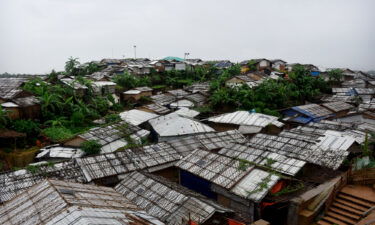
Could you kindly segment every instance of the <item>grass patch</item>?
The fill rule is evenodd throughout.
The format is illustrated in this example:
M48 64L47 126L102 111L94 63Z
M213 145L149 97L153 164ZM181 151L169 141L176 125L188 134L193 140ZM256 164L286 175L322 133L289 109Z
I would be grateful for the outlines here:
M52 127L44 129L43 129L42 133L50 139L55 142L66 140L74 136L74 134L70 129L63 127Z

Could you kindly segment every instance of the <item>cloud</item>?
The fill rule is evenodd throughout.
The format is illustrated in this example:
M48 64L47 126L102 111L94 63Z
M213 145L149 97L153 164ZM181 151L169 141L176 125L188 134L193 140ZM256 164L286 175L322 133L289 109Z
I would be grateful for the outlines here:
M318 0L312 1L302 0L267 0L259 1L239 0L235 1L161 0L157 1L149 0L126 1L122 0L1 0L0 5L0 72L25 73L46 73L53 69L62 69L67 58L71 56L79 57L82 62L109 57L133 57L132 45L137 44L137 56L157 58L171 55L183 57L184 52L190 52L191 57L207 59L230 59L234 61L260 57L284 59L289 62L311 63L327 67L348 67L365 70L374 69L375 47L375 17L373 11L375 2L371 0Z

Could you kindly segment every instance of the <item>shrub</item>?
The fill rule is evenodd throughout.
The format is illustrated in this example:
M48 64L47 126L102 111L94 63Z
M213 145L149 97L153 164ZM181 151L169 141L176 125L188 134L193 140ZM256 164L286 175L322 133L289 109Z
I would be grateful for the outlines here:
M101 146L97 141L91 140L92 141L88 141L84 142L81 146L81 149L88 155L96 154L100 153L101 147Z
M85 115L81 112L77 111L72 114L70 118L71 122L74 126L82 126L84 124L85 120Z
M37 135L40 131L39 125L38 123L31 120L15 120L14 122L13 120L12 128L17 131L22 133L26 133L29 136L33 135Z
M49 127L51 128L47 128L42 131L43 134L53 141L57 142L65 140L70 138L73 137L74 134L68 129L64 127Z
M106 115L105 118L105 122L108 123L116 122L121 120L120 116L117 114L108 114L110 115Z

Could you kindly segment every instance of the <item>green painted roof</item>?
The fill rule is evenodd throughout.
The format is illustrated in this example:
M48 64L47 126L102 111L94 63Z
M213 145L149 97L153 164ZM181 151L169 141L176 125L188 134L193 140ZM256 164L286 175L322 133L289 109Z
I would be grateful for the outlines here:
M173 60L182 62L183 60L184 62L184 59L177 57L169 56L167 57L166 57L162 60L167 60L172 61Z

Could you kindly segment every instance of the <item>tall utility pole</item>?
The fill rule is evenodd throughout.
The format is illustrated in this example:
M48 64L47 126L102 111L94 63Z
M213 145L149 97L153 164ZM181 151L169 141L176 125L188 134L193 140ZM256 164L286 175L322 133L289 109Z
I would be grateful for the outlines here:
M134 50L134 59L138 58L136 56L136 45L133 46Z

